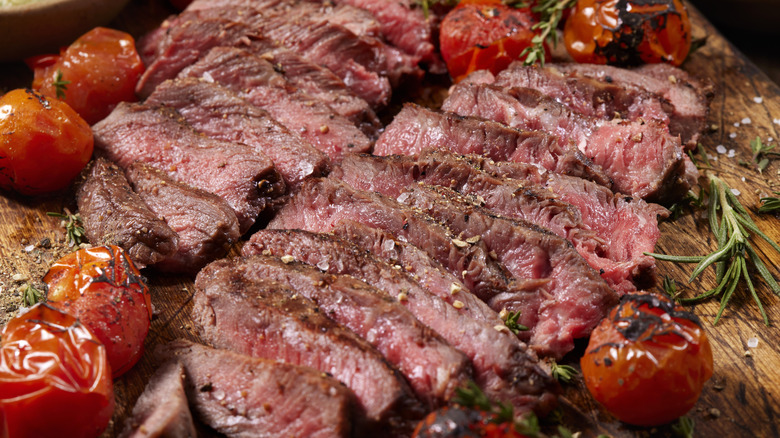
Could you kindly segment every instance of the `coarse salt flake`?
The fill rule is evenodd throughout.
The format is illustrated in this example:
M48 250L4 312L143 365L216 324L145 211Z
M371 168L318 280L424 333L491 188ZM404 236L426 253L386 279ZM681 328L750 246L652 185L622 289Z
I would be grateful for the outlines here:
M742 193L737 189L732 188L731 191L735 196L738 196Z
M736 122L732 125L737 128L740 127L740 123L738 122Z
M763 102L763 98L759 96L757 96L753 98L753 101L758 104L761 104Z
M716 151L720 154L724 154L727 152L727 148L726 147L722 145L718 145L717 147L716 145Z
M735 149L729 149L727 156L730 158L733 158L735 155Z
M737 134L735 133L731 133L730 132L729 136L732 140L733 139L737 137Z
M747 342L747 346L750 348L755 348L757 347L759 343L759 339L756 337L751 337Z
M26 252L30 252L36 247L33 245L29 245L24 248L25 253Z
M774 120L773 118L773 123L779 125L780 125L780 118L775 118Z
M746 117L741 120L742 125L743 124L751 124L752 122L750 118Z

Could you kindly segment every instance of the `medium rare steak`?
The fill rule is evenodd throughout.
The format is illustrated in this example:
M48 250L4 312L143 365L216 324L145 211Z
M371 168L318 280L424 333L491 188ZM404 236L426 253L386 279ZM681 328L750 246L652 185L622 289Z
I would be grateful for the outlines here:
M140 162L135 162L127 168L126 175L134 190L152 211L164 220L179 236L177 252L155 264L155 268L167 272L195 273L209 262L225 255L229 247L240 238L238 219L229 204L223 199L216 195L175 180L162 171Z
M404 375L419 398L431 409L444 405L455 393L456 388L464 385L471 377L471 364L464 354L450 346L440 335L421 323L400 303L386 293L352 277L326 274L311 265L293 262L274 257L258 255L234 260L233 269L241 271L247 278L257 281L268 279L287 285L296 292L314 301L329 318L350 329L374 346L384 357Z
M388 126L375 144L373 153L377 155L399 154L404 155L415 155L428 148L445 149L461 154L475 154L482 155L497 161L511 161L536 164L546 169L565 174L591 179L601 184L610 185L611 180L573 145L567 143L559 142L551 135L537 131L523 131L511 128L501 123L473 117L464 117L448 112L437 112L408 102Z
M86 236L93 245L116 245L122 247L139 268L154 264L176 253L179 237L167 224L146 205L140 196L133 191L121 168L103 158L96 158L86 172L85 180L79 186L76 197L78 209L83 222Z
M606 121L576 114L553 99L535 90L527 88L515 88L505 92L492 85L457 84L441 108L463 115L484 117L522 129L540 129L549 132L564 144L573 144L595 163L599 165L612 180L614 190L645 199L672 202L687 192L691 184L691 175L686 175L685 156L679 142L679 137L672 137L658 121Z
M146 101L147 104L168 106L177 110L193 128L204 134L217 139L245 144L271 159L291 191L295 190L307 177L327 175L330 164L326 155L276 121L264 110L246 101L228 89L216 84L192 78L182 78L162 83Z
M287 436L321 438L352 437L356 405L354 394L335 379L318 370L211 348L180 339L158 347L157 354L182 363L186 373L185 388L192 408L203 422L228 437L247 438L275 438Z
M125 421L125 428L119 436L125 438L163 437L195 438L198 436L189 407L184 387L185 374L183 365L176 361L169 361L162 365L151 378L134 405L131 416L127 417Z
M464 352L473 362L475 382L492 398L513 405L518 413L534 410L542 414L548 411L554 403L555 396L550 392L554 385L547 374L538 367L535 355L529 355L524 344L520 343L503 324L497 327L485 322L474 319L421 288L410 276L348 243L327 234L319 234L296 230L261 230L252 237L244 252L250 254L266 252L274 255L291 257L312 264L335 274L347 274L361 279L393 296L405 305L420 321L439 333L453 346Z
M315 147L329 156L332 161L338 162L347 151L364 152L370 149L370 140L352 122L337 114L328 106L290 85L269 61L242 49L221 47L210 51L197 62L181 72L180 77L193 77L216 83L231 90L251 103L265 110L280 123L309 142Z
M500 310L505 308L514 312L521 312L519 322L528 327L530 331L518 333L521 339L526 339L532 347L541 353L559 359L574 347L574 339L587 336L619 298L574 249L568 241L530 224L495 215L448 188L424 185L413 185L404 191L397 199L409 205L427 212L444 223L468 242L477 239L484 242L491 252L519 279L539 282L539 288L532 293L499 294L486 301L493 309Z
M354 391L368 419L377 427L392 429L391 436L409 433L414 423L423 413L421 405L399 373L387 363L383 356L366 341L324 315L315 303L280 283L268 280L257 281L235 268L231 261L222 259L206 266L196 277L193 312L192 316L202 337L217 348L226 348L240 353L314 368L333 376Z
M276 198L284 194L286 190L284 182L267 157L260 155L249 146L209 138L198 133L185 123L179 113L169 108L157 108L142 104L121 103L103 120L93 126L96 147L119 165L125 168L135 161L140 161L167 172L172 178L218 195L231 205L239 221L241 233L245 232L255 221L256 217Z
M704 129L709 109L709 100L712 96L712 86L698 81L682 70L664 63L645 66L630 70L609 66L601 65L566 63L568 64L554 64L553 67L571 77L587 77L626 88L630 87L642 89L658 95L668 101L672 106L670 117L670 131L681 136L682 143L691 149L696 147L700 134Z

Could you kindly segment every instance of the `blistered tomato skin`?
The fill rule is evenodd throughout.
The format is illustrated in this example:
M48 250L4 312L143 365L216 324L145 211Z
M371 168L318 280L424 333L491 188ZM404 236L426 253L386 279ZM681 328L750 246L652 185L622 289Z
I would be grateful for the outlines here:
M691 45L691 26L687 10L681 0L578 0L564 26L564 42L568 52L578 62L633 66L645 63L654 63L665 62L678 66L687 58Z
M464 0L444 17L440 29L440 42L441 52L452 78L457 82L461 80L470 73L477 70L486 69L495 74L506 68L511 62L518 60L523 50L531 45L531 41L536 33L530 29L537 21L528 8L520 9L505 5L499 0Z
M65 103L47 97L28 89L16 89L0 97L0 188L26 195L38 195L56 192L66 189L90 159L93 151L93 135L89 125Z
M34 69L34 78L32 88L54 99L58 97L56 83L62 84L65 88L60 88L60 93L64 93L64 100L91 125L105 118L120 101L137 101L134 90L136 83L144 71L144 66L136 49L134 39L127 33L111 29L99 27L86 33L68 47L61 50L60 55L46 55L30 59L26 62Z
M115 403L110 368L107 361L105 349L89 330L72 316L63 313L46 304L38 304L25 313L10 320L2 332L2 343L0 347L0 436L4 438L96 438L106 428L112 415Z
M592 333L589 344L581 361L582 372L587 387L594 398L621 421L638 426L653 426L668 423L685 414L694 406L706 381L711 377L713 369L711 346L698 318L675 304L665 297L649 294L627 294Z
M143 342L149 331L152 312L149 290L139 271L121 248L114 246L101 246L76 251L55 262L42 280L47 284L47 300L51 305L79 318L82 323L89 327L106 348L114 379L127 371L138 361L143 353Z

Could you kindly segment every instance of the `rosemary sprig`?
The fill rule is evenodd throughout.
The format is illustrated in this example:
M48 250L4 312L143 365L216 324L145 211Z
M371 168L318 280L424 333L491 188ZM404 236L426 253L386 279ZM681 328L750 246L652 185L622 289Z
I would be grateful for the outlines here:
M66 241L70 246L79 245L86 241L85 231L82 224L79 213L71 214L69 210L65 208L65 213L47 212L47 216L62 218L66 229Z
M39 302L43 300L43 293L32 285L31 283L26 283L22 292L22 299L25 306L29 307L34 305Z
M553 360L550 364L551 366L551 373L552 377L561 382L567 383L571 382L574 377L579 375L579 372L573 367L569 365L562 365Z
M720 296L721 303L713 324L717 324L728 302L739 284L743 279L757 306L765 324L769 326L769 321L754 287L748 268L749 263L775 294L780 295L780 287L751 245L751 232L769 243L776 252L780 253L780 246L760 230L729 187L721 180L711 173L707 175L710 182L710 193L708 206L710 229L717 239L717 249L706 256L679 256L645 253L660 260L684 263L697 263L688 281L693 282L707 267L714 265L717 285L712 289L694 297L678 299L683 303L698 302L714 296Z
M546 51L543 43L548 40L552 43L553 47L557 47L558 37L556 30L561 20L564 11L569 8L575 5L576 0L539 0L538 3L531 8L532 12L540 14L540 21L532 26L532 30L539 31L532 39L532 45L523 50L520 55L520 59L524 59L524 65L532 65L538 62L543 66L545 62L545 55Z
M67 85L71 83L70 81L63 80L63 75L62 71L58 69L56 73L55 80L53 81L53 85L55 88L56 97L61 100L65 99L65 92L67 89Z
M759 213L767 213L780 211L780 197L763 197L760 199L762 206L758 210ZM772 192L777 195L780 195L780 192Z

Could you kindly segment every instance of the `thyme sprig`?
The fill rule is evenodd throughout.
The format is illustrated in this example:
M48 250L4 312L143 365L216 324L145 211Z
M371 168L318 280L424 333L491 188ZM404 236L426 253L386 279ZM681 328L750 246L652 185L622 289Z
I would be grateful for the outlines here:
M65 99L65 92L67 89L67 85L71 83L70 81L63 80L63 75L62 71L58 69L56 73L55 80L53 81L53 85L55 88L56 97L61 100Z
M758 210L759 213L768 213L780 211L780 197L771 197L767 196L760 199L762 206ZM780 195L780 192L772 192L776 195Z
M531 7L532 12L539 14L540 18L539 22L534 24L531 29L538 32L531 40L532 45L524 49L520 54L520 58L524 60L524 65L532 65L538 62L544 67L546 50L544 46L545 41L550 41L553 47L557 47L558 41L558 35L556 31L561 20L564 11L575 5L576 0L539 0L535 5Z
M32 285L31 283L26 283L23 287L22 295L22 299L25 306L30 307L43 300L43 293Z
M752 159L755 164L758 171L762 173L768 165L772 156L780 156L780 152L774 151L775 145L765 145L758 135L755 139L750 142L751 151L753 152Z
M694 420L684 416L678 419L677 423L672 425L672 429L679 438L693 438L694 434L694 430L695 424Z
M66 229L66 243L71 246L78 245L86 241L85 231L79 213L71 214L69 210L65 209L65 213L47 212L47 216L62 218Z
M507 328L515 334L517 334L521 331L526 331L530 329L527 326L523 325L518 322L520 315L520 311L514 312L504 309L499 315L504 321Z
M579 372L573 367L569 365L562 365L553 360L550 364L551 366L551 373L552 377L561 382L568 383L575 377L579 375Z
M693 282L702 272L710 266L714 265L717 285L712 289L691 298L679 298L680 303L700 302L711 297L721 296L721 303L713 324L717 324L725 308L739 284L743 279L757 306L765 324L769 325L768 317L758 296L748 270L750 264L775 294L780 295L780 287L751 244L751 233L760 237L770 244L774 250L780 253L780 246L760 230L729 187L711 172L708 176L710 182L708 208L710 229L717 239L717 249L706 256L679 256L649 253L645 253L660 260L682 263L697 263L688 281Z

